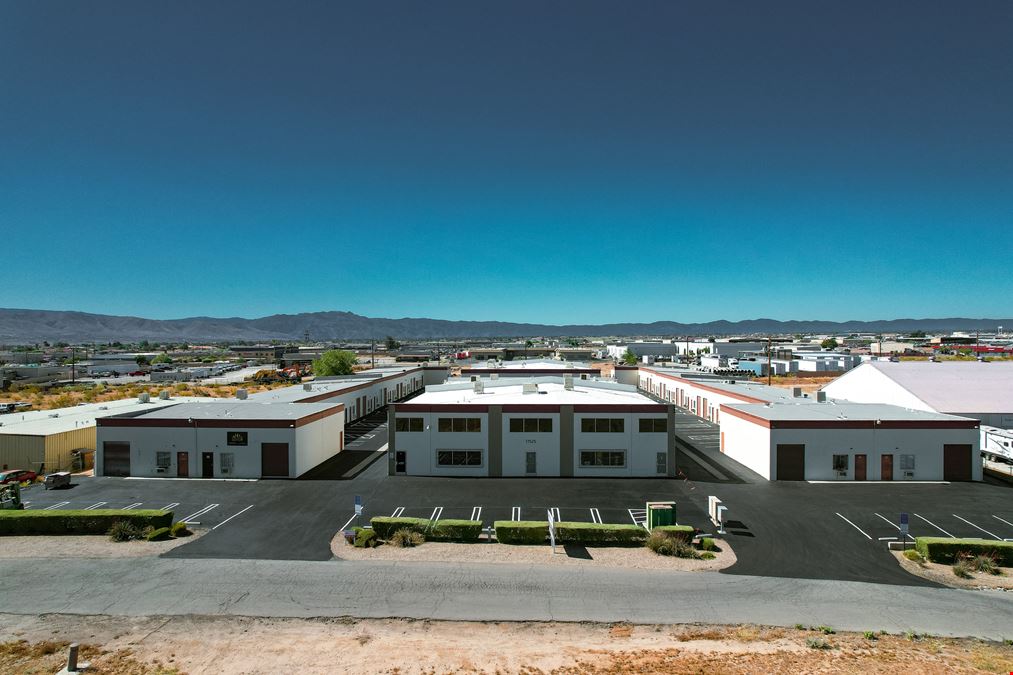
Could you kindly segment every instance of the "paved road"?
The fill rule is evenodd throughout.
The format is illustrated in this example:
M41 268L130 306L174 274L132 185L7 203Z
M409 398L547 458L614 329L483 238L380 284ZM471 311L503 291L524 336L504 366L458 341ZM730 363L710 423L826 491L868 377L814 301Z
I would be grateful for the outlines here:
M820 580L793 580L701 573L500 565L367 562L312 562L146 558L124 560L46 559L5 561L0 583L0 608L14 614L219 615L290 617L397 617L457 620L538 620L661 623L687 622L828 625L843 630L917 631L940 635L1001 639L1013 637L1013 598L1008 594Z

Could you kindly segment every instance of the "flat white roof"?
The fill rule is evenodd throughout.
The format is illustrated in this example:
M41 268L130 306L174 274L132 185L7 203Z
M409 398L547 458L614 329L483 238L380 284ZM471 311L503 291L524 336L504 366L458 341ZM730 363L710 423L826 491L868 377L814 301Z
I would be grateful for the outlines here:
M483 393L476 393L471 382L429 386L423 394L412 400L409 404L489 404L493 405L538 404L560 405L603 404L626 405L660 404L637 392L636 387L608 382L598 382L575 379L573 390L566 390L561 377L545 377L519 381L515 378L500 381L482 380ZM524 384L536 384L539 393L524 393Z
M258 402L295 402L308 398L328 393L339 393L343 390L360 385L376 381L381 378L400 374L420 369L418 365L414 364L409 366L371 369L350 375L336 378L324 378L283 388L254 393L250 395L247 400Z
M518 360L502 362L498 362L492 365L486 365L487 362L480 362L467 366L461 366L475 369L502 370L547 369L557 369L562 371L576 369L585 369L590 367L589 362L575 361L565 361L553 359L528 359L523 360Z
M952 421L977 421L966 418L905 408L886 404L867 404L842 401L831 401L819 403L814 402L803 404L775 403L769 405L759 404L726 404L722 407L738 410L763 419L775 421L840 421L844 420L859 421L924 421L929 422Z
M118 400L50 410L40 410L0 415L0 434L46 436L95 426L97 418L144 411L151 411L185 402L199 402L229 400L200 397L176 397L165 400L154 397L149 403L139 403L136 398Z
M167 420L190 419L207 420L211 419L260 420L296 420L337 407L337 403L268 403L247 401L232 399L221 399L216 401L190 402L156 409L138 416L144 419L163 419Z
M874 368L923 401L934 410L963 413L1010 413L1013 409L1013 362L966 362L872 361L861 365L857 368Z
M687 375L693 371L663 368L645 368L656 373L678 377L689 384L698 384L702 387L708 387L734 395L744 396L770 402L778 402L785 401L795 403L802 403L815 402L815 397L794 397L791 389L769 386L756 382L737 380L733 383L718 379L695 378Z

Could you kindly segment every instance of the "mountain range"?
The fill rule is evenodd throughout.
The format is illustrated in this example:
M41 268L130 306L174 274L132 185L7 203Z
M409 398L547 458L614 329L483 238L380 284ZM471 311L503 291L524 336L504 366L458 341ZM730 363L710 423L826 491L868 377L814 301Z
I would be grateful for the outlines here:
M252 319L236 317L227 318L197 317L164 320L63 311L0 308L0 343L17 344L43 341L84 342L138 341L227 341L246 342L303 340L307 333L311 340L364 340L394 336L400 340L427 338L507 338L533 336L702 336L816 333L848 333L974 330L994 331L998 325L1013 328L1013 319L973 319L969 318L903 319L865 321L778 320L768 319L682 323L671 321L577 325L553 325L491 321L454 321L424 318L371 318L348 312L335 311L274 315Z

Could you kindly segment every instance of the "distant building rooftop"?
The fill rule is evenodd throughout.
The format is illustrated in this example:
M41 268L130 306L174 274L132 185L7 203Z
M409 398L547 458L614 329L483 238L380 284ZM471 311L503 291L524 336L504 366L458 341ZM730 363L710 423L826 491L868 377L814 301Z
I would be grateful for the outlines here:
M28 435L43 436L65 432L83 428L94 427L98 418L156 410L186 402L204 402L220 400L201 397L177 397L164 400L153 397L149 403L139 403L136 398L89 404L59 409L31 411L0 415L0 434Z

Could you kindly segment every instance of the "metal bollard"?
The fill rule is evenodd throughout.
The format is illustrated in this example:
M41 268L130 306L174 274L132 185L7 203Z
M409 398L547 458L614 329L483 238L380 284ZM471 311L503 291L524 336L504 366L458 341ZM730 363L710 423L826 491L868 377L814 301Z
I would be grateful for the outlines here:
M76 643L72 643L69 647L67 662L67 666L66 668L68 672L76 672L78 668L78 657L79 645Z

